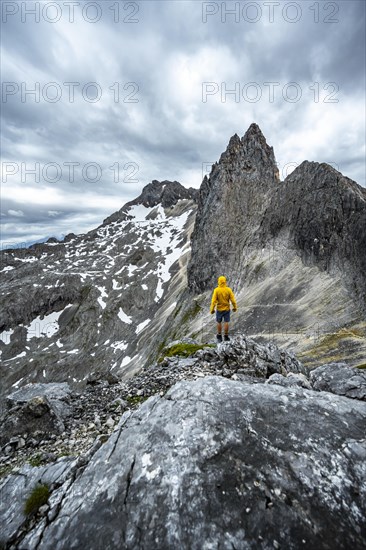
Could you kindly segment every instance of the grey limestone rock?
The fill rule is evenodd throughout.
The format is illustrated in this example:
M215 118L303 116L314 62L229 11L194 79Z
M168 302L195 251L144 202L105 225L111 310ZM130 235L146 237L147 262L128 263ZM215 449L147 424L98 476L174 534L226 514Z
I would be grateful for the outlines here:
M3 350L1 355L3 360L11 359L15 357L19 354L22 353L25 348L26 344L26 336L27 332L25 327L18 326L10 337L10 341L9 345L4 345L1 350Z
M13 407L17 405L22 405L27 403L36 397L46 397L59 417L64 419L70 414L69 399L71 395L71 389L68 383L64 382L62 383L32 383L24 386L7 396L6 400L8 407Z
M12 437L24 434L34 437L39 440L43 438L48 438L50 434L58 434L63 432L65 428L64 420L70 413L70 407L67 402L70 396L70 389L67 383L58 384L30 384L18 390L7 397L7 403L9 410L3 415L0 431L0 444L4 446Z
M192 237L192 255L188 270L188 286L198 294L215 285L218 274L225 273L230 281L237 286L248 277L251 257L246 251L255 250L257 255L271 242L274 247L276 240L283 246L282 259L291 258L294 251L300 256L304 265L315 265L321 270L332 274L341 273L340 282L345 285L362 308L366 309L366 253L366 190L327 164L305 161L288 176L284 182L280 182L273 150L267 143L258 125L252 124L241 139L236 135L232 137L226 150L213 166L209 178L205 177L200 188L197 217ZM279 293L285 294L285 289L278 289Z
M75 390L86 385L88 374L98 371L116 380L140 370L159 345L158 332L163 331L164 322L174 310L170 306L176 302L186 282L186 268L189 252L189 238L195 215L197 190L184 188L179 182L153 181L135 201L125 204L123 208L99 227L84 235L70 235L62 242L50 242L28 249L16 249L1 251L0 258L3 267L1 286L0 332L6 331L0 346L1 361L0 366L0 415L3 411L5 396L14 388L32 382L69 382Z
M313 389L321 391L328 391L339 395L343 395L347 397L362 400L366 400L366 373L360 369L351 367L343 363L329 363L315 369L310 372L310 379Z
M274 344L259 344L252 339L243 335L235 336L229 343L220 344L217 349L209 348L205 348L196 352L195 356L202 361L209 361L219 366L234 370L243 369L247 374L262 378L268 378L271 374L276 373L288 374L289 372L306 374L307 370L296 358L293 354L281 350Z
M39 483L47 485L50 489L55 490L55 484L62 486L65 482L70 471L75 461L65 458L51 465L39 467L33 467L26 465L18 472L0 481L0 513L1 523L0 544L4 544L6 541L9 545L17 532L19 537L19 532L26 521L26 517L24 513L25 502L34 489ZM51 500L56 501L55 492Z
M355 182L344 176L329 164L305 161L273 191L262 225L263 243L267 239L276 237L285 228L289 229L290 241L298 251L305 265L316 265L321 269L333 274L341 272L344 280L362 307L366 308L366 277L366 190Z
M176 384L164 397L152 397L133 413L125 413L118 427L107 442L97 451L67 489L57 511L48 522L42 522L16 541L21 549L53 550L86 548L101 549L148 549L153 548L199 550L203 549L303 548L354 550L364 548L366 522L365 518L366 488L365 404L345 397L293 387L236 382L217 377L208 377L201 380Z
M192 253L188 271L188 284L193 291L198 293L206 290L216 283L216 277L222 273L226 274L230 280L238 280L243 246L249 240L256 240L255 235L260 225L267 203L267 196L279 180L273 148L268 145L258 125L252 124L241 139L236 134L232 137L226 150L221 156L219 163L213 165L209 178L205 177L200 188L196 221L192 237Z
M7 402L9 406L25 403L36 396L47 396L50 401L59 400L66 400L70 396L71 390L69 384L64 382L65 383L51 383L45 384L39 383L29 384L12 393L7 396Z
M290 373L286 376L279 373L273 373L268 379L265 383L272 384L276 384L285 387L302 387L307 389L311 389L311 385L308 379L303 374L299 373Z
M64 432L65 427L63 421L57 410L46 396L35 396L26 403L13 408L2 418L0 433L0 446L6 444L12 437L24 434L31 436L39 441L44 438L48 438L51 434Z

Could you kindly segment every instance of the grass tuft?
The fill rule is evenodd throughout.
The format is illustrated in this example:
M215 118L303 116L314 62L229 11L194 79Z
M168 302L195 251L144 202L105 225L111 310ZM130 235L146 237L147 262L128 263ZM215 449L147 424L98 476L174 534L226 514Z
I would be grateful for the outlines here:
M164 349L158 361L159 362L163 361L164 358L169 357L177 356L182 357L189 357L193 355L197 351L206 347L213 347L212 345L202 344L178 343Z
M146 396L140 396L134 395L136 396L128 396L126 399L127 402L132 406L138 404L140 404L149 398Z
M37 484L33 489L25 503L24 510L25 515L33 515L38 511L40 507L47 503L49 498L50 494L49 488L47 484Z

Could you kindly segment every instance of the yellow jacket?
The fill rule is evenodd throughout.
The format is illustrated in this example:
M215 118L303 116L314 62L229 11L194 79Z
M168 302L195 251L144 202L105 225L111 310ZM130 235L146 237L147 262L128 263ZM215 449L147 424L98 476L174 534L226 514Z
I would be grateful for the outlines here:
M232 304L234 312L237 308L235 297L232 289L226 286L226 279L223 275L218 278L218 286L213 292L210 310L211 313L213 313L216 306L218 311L226 311L230 310L230 301Z

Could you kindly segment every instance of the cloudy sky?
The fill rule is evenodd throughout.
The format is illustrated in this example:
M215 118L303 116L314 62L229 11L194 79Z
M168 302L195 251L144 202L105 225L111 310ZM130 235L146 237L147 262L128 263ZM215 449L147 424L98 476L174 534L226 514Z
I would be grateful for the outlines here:
M151 1L30 1L24 2L2 1L2 111L1 118L2 152L1 199L2 247L72 232L81 233L99 225L105 217L139 194L143 186L153 179L177 180L187 186L199 187L203 176L225 148L234 132L242 136L252 122L257 122L275 152L282 179L305 159L329 163L365 187L365 1L309 1L206 2L181 0Z

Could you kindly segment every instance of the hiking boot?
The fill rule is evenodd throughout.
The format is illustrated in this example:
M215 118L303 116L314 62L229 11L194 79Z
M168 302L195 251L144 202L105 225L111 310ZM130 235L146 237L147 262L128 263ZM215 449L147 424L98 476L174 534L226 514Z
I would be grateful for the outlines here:
M222 336L221 334L217 334L217 342L220 343L223 341Z
M224 341L230 341L230 337L227 335L224 336Z

